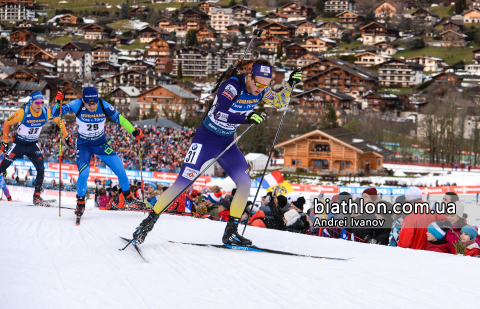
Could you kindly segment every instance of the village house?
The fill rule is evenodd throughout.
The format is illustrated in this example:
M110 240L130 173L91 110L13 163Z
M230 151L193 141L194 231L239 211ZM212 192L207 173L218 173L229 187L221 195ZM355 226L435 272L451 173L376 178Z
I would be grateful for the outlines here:
M227 26L233 25L233 13L232 9L215 8L211 10L211 27L221 33L225 33L227 30Z
M21 68L23 69L18 69L13 73L6 77L5 79L17 80L21 82L32 82L38 79L42 80L44 75L48 75L49 71L42 69L39 70L35 69L31 69Z
M135 87L127 87L119 86L110 93L112 94L111 99L112 103L114 103L116 109L124 116L128 118L131 118L138 114L138 108L137 101L139 94L140 96L140 91ZM135 120L139 120L137 115Z
M284 23L288 22L288 18L285 14L274 12L270 12L266 15L265 19L266 19L271 22Z
M262 37L274 36L281 36L288 39L292 39L295 38L296 26L293 25L288 23L284 24L276 23L275 21L264 26L258 28L263 30L262 35Z
M33 55L33 56L31 59L32 62L38 62L55 63L56 65L56 61L55 56L43 50L40 50L40 51Z
M362 109L368 109L372 111L383 112L390 111L395 112L402 108L402 102L398 96L391 93L385 92L380 92L376 93L372 92L373 93L369 93L363 97L363 103Z
M480 9L480 1L478 0L472 0L472 4L473 8L475 8Z
M191 8L188 8L181 12L181 16L183 17L183 20L193 19L206 23L210 20L210 16L207 14L199 10ZM214 11L216 9L212 9L210 12L211 15L213 10Z
M324 22L323 24L319 25L317 29L318 35L322 37L339 41L342 37L344 33L345 29L344 27L339 24L335 22Z
M444 68L449 66L448 65L443 59L433 57L423 56L416 56L409 58L405 61L410 62L415 62L423 66L424 66L423 72L436 72L443 71Z
M155 72L159 73L160 74L169 74L173 71L174 65L174 60L173 58L165 57L158 57L155 63Z
M168 41L161 39L155 39L149 43L150 48L148 50L148 55L151 56L170 56L174 54L176 44L173 42Z
M181 63L183 76L205 77L211 74L217 74L218 70L222 67L222 54L216 51L197 47L189 46L176 51L176 57L175 59L173 75L178 75L178 68Z
M284 165L282 170L287 171L296 171L297 168L302 168L310 172L316 172L320 174L360 175L367 174L379 174L383 168L383 162L386 157L395 153L382 147L344 128L334 128L332 129L316 130L276 145L274 149L283 149Z
M89 77L91 76L91 72L90 68L92 64L92 56L89 52L69 51L58 52L55 56L57 69L57 73L60 78L69 78L73 79L78 78Z
M62 51L81 51L88 52L94 49L94 47L88 43L83 42L79 42L75 41L76 42L69 42L67 43L63 46L61 48Z
M59 24L79 24L83 23L83 19L79 17L69 14L67 14L59 18Z
M305 39L305 43L300 46L311 52L323 52L328 50L328 48L332 48L336 46L337 45L336 41L334 41L330 39L322 37L316 37L310 36Z
M338 24L339 24L345 28L349 29L353 29L363 23L365 18L365 14L361 14L351 11L346 10L336 15L338 19Z
M303 82L305 90L310 90L316 88L334 88L343 93L358 99L362 97L369 91L375 91L378 87L378 79L373 77L368 76L354 69L344 66L339 65L330 68L314 76L306 78Z
M398 46L400 45L392 42L379 42L372 45L375 47L376 51L377 54L388 55L395 55L398 51Z
M371 52L364 52L356 55L354 56L358 59L355 62L355 64L363 67L371 67L376 66L389 60L391 57L389 56L378 54Z
M251 26L253 31L257 29L257 28L259 29L275 21L266 20L268 19L264 18L252 23Z
M16 25L20 28L26 28L37 27L38 25L38 24L30 20L24 20L21 22Z
M135 59L136 60L131 60L126 62L124 65L125 65L129 68L127 69L138 70L155 70L155 62L153 62L145 60Z
M208 15L210 15L210 11L214 8L218 8L221 6L217 4L212 2L200 2L197 6L200 11L207 14Z
M199 97L201 97L202 92L202 88L197 86L193 83L188 81L175 81L174 84L179 86L181 88Z
M83 96L83 92L81 87L79 87L71 85L66 85L63 89L64 97L65 95L64 100L65 102L69 102L77 99L81 99Z
M291 44L291 41L281 36L274 35L270 35L263 39L262 42L261 48L272 52L276 52L279 46L283 49L287 45Z
M314 36L317 34L318 30L318 24L314 22L306 20L302 20L300 21L295 23L296 25L295 35L298 37L300 35L305 36L306 33L307 36Z
M98 25L93 23L85 26L81 28L84 32L84 39L92 41L97 40L107 40L113 31L114 30L109 27L104 25Z
M472 8L466 11L462 14L464 18L464 24L471 23L480 23L480 8Z
M297 59L308 52L308 50L303 47L302 47L295 43L291 43L285 48L285 52L287 61L285 66L287 67L285 68L292 69L297 68Z
M296 65L293 66L296 67L300 67L308 65L311 63L322 60L323 59L323 55L322 57L321 54L315 52L311 52L307 51L307 52L296 58L291 58L294 59L296 61Z
M456 86L461 86L461 84L465 76L447 72L442 72L438 74L437 74L432 77L432 79L434 82L434 84L439 86L443 85L448 84Z
M24 46L28 44L30 42L36 42L36 39L37 35L27 30L19 30L12 32L10 35L10 45L17 45Z
M322 72L326 71L330 66L329 64L324 62L322 58L320 61L316 61L309 64L301 67L302 73L302 79L303 81L311 77L319 74Z
M443 29L444 31L448 30L452 30L460 33L466 30L466 28L463 22L463 20L448 20L443 24L444 28Z
M369 45L373 45L380 42L392 42L396 40L399 36L399 31L385 24L381 24L376 22L372 22L360 28L362 32L363 44L368 46Z
M427 40L425 43L426 46L441 47L462 47L462 48L466 47L467 43L467 36L461 33L452 30L448 30L441 33L440 32L440 36L443 38L440 40Z
M149 43L155 39L159 38L160 39L167 40L169 36L170 32L162 28L152 27L148 26L139 31L139 35L138 35L140 43Z
M227 26L227 30L225 31L224 36L226 38L230 38L236 36L241 36L241 27L237 25L229 25L231 26Z
M288 17L288 21L293 21L298 20L309 19L313 12L313 8L310 7L304 4L303 4L296 2L291 2L282 6L281 5L282 13Z
M20 49L18 58L21 58L18 60L28 61L32 61L35 54L36 54L41 51L44 51L48 53L52 53L53 50L59 47L58 45L52 44L44 44L32 43L28 43L27 45Z
M414 22L420 25L425 26L433 26L435 25L441 20L439 16L435 13L425 8L419 8L419 9L412 13L411 14L412 17Z
M395 14L397 14L398 9L396 4L394 2L388 1L382 1L381 3L376 6L373 10L374 10L375 16L378 22L385 23L387 18L392 19Z
M143 14L147 14L150 10L150 8L148 7L142 6L138 6L129 10L127 18L130 19L132 19L138 16Z
M16 2L12 2L0 5L0 20L4 22L7 21L16 21L20 22L24 20L33 20L35 17L35 8L32 6L26 5Z
M96 62L90 67L94 68L98 67L100 69L99 70L96 74L96 76L102 76L115 75L119 73L120 73L121 65L117 63L113 63L108 61L102 61L100 62Z
M203 26L197 31L196 35L199 42L208 41L214 41L220 36L220 32L214 29L207 26Z
M353 0L325 0L324 3L325 9L324 7L325 12L332 13L337 13L347 11L354 11L355 9L355 1Z
M472 64L466 64L465 67L465 71L466 71L472 74L479 74L480 72L480 48L475 48L477 49L473 49L472 51L474 55L472 60L475 62Z
M108 62L114 63L114 64L118 63L118 51L114 49L105 47L97 47L90 51L90 52L92 56L92 62L93 64L105 61Z
M144 71L140 70L127 70L127 71L119 73L111 77L112 83L113 88L124 86L136 87L139 91L143 92L156 86L166 84L170 81L170 78L165 77L151 70Z
M17 63L17 58L15 54L12 50L3 50L5 51L0 51L0 62L4 65L16 65Z
M116 46L128 45L131 40L132 42L132 39L127 37L117 35L113 35L109 37L109 39L110 43L115 45Z
M250 22L256 19L256 17L257 11L247 6L244 6L240 4L238 4L229 8L232 10L233 18L233 25L237 25L237 26L250 24Z
M421 65L415 62L407 62L404 60L391 58L389 61L383 63L378 66L379 70L380 80L382 87L413 87L422 83L423 72L424 66Z
M224 53L224 63L225 67L229 67L236 61L242 57L246 50L246 46L230 46L224 50L223 55ZM275 62L275 58L276 54L273 52L260 48L250 48L247 52L245 56L244 61L254 59L263 58L267 60L272 64Z
M328 105L332 105L336 112L340 126L344 125L345 116L350 115L354 105L354 98L345 94L334 88L330 89L326 88L315 88L294 96L292 99L298 100L298 104L296 113L305 121L312 123L320 123L327 110Z
M151 106L157 116L161 117L176 118L177 114L181 120L192 119L197 117L197 111L200 104L200 97L197 96L176 85L158 85L141 93L138 97L137 103L139 107L139 111L140 117L142 117L150 112Z

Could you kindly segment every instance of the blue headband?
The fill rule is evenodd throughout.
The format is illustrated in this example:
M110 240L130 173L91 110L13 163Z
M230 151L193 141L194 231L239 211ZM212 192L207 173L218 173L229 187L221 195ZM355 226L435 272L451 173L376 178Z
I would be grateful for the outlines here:
M251 70L252 74L255 76L270 78L272 77L272 67L267 65L263 65L258 63L253 63Z
M33 102L37 100L38 99L42 99L42 100L44 99L42 93L40 92L35 92L31 94L31 101Z

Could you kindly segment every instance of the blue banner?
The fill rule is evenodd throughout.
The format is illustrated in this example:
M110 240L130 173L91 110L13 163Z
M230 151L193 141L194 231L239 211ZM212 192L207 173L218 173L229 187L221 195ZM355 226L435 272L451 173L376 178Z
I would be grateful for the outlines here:
M376 187L375 189L376 189L379 194L386 195L404 195L406 190L408 189L407 187L389 188ZM352 187L340 186L339 188L339 192L347 192L353 195L360 195L364 192L363 191L372 187Z

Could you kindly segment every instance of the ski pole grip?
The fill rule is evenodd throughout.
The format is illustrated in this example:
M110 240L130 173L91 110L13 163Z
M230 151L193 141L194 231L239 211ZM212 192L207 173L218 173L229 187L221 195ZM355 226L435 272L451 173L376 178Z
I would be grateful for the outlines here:
M255 35L253 36L260 37L263 31L263 29L256 29L257 30L254 30L253 34Z

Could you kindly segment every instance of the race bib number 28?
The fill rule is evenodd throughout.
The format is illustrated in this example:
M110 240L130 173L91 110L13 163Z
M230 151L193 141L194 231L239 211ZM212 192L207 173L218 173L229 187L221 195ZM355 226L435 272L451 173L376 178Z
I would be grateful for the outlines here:
M195 164L196 164L198 158L201 150L202 148L202 144L193 143L190 147L187 153L185 158L184 163Z

